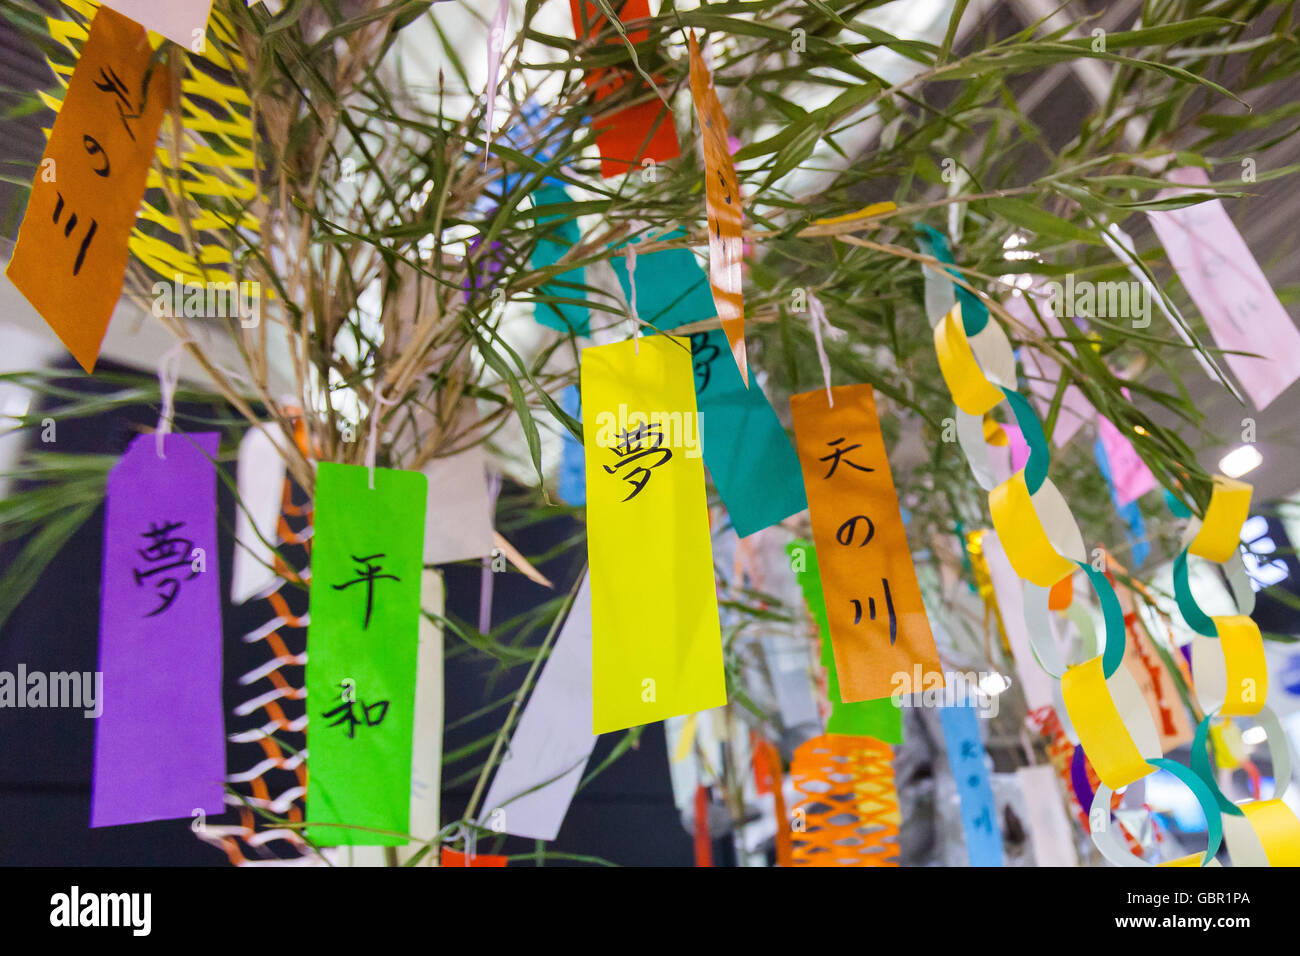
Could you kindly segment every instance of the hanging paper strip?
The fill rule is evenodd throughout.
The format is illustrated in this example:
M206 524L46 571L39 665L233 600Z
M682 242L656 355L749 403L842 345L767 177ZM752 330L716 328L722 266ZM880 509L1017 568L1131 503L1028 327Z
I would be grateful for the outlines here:
M1052 767L1043 765L1017 768L1016 779L1022 793L1028 831L1036 865L1040 867L1074 867L1079 865L1073 833L1063 807Z
M422 470L427 480L428 498L424 526L423 561L431 565L485 557L492 553L494 546L493 501L489 494L484 448L480 442L451 455L432 459ZM467 407L454 428L454 434L462 434L473 425L472 409Z
M155 435L137 436L110 473L107 486L101 595L99 669L103 676L102 712L96 724L91 827L190 817L197 808L210 815L224 812L225 742L222 706L222 627L216 521L216 459L219 443L218 433L167 434L160 459Z
M626 255L616 255L609 260L619 280L625 298L631 303L635 299L638 318L662 331L669 331L685 324L711 319L717 314L707 276L696 259L694 252L686 248L671 248L645 254L637 253L634 273L630 275ZM685 237L685 228L679 227L650 241L667 241ZM625 242L614 248L623 249ZM638 239L634 243L639 244L644 240Z
M157 0L108 0L107 6L136 21L147 29L158 33L188 49L193 48L196 42L203 39L213 0L168 0L164 3Z
M535 228L546 236L538 241L531 256L530 268L538 270L554 265L581 239L577 220L560 215L539 215L535 220ZM586 305L567 301L543 301L539 298L533 307L536 321L548 327L582 336L590 335L590 313ZM579 267L560 274L537 289L537 296L561 300L584 299L585 269ZM532 194L535 209L564 204L571 200L562 186L541 185Z
M718 357L726 355L728 344L723 331L692 334L690 338L694 364L696 396L699 409L704 460L738 537L745 537L808 508L797 456L785 431L761 388L756 383L747 389L733 363Z
M892 749L882 742L868 738L826 734L807 741L795 749L790 772L794 787L803 796L791 812L792 866L898 866L898 841L900 818L892 764Z
M1113 479L1110 461L1104 444L1099 438L1094 444L1094 455L1099 470L1107 484L1113 500L1116 504L1116 512L1126 525L1127 537L1132 547L1133 566L1139 569L1150 554L1150 543L1147 537L1145 521L1140 507L1135 499L1121 506L1118 501L1119 495ZM1099 422L1106 420L1099 418Z
M276 570L274 546L280 514L286 465L270 429L277 426L258 426L248 429L239 446L236 470L237 501L235 519L235 541L232 564L231 604L239 605L274 588L279 580Z
M323 845L403 845L409 832L413 734L427 482L422 473L375 468L371 489L369 468L321 461L317 471L307 667L309 772L308 803L309 838Z
M154 145L163 112L170 100L167 70L152 63L153 50L142 27L107 7L99 8L47 144L6 274L47 322L87 373L93 371L111 316L120 294L128 259L128 243L154 154Z
M998 867L1003 866L1003 845L998 819L975 708L969 705L942 706L939 710L950 768L959 793L963 830L971 866Z
M1028 293L1009 297L1004 303L1007 312L1032 331L1049 335L1057 339L1057 347L1071 355L1075 354L1074 346L1068 341L1064 327L1053 311L1048 291L1039 282ZM1039 414L1046 419L1063 373L1059 363L1048 354L1033 348L1023 348L1021 352L1028 388ZM1071 383L1065 389L1052 438L1053 443L1059 448L1064 447L1083 425L1095 417L1097 413L1077 385ZM1066 274L1065 301L1072 301L1073 275Z
M1258 410L1263 410L1300 376L1300 333L1219 199L1171 210L1148 212L1148 217L1177 274L1203 316L1229 367ZM1210 188L1207 173L1200 168L1184 168L1170 172L1169 180L1187 188L1165 190L1156 198L1161 199Z
M594 732L599 734L721 706L726 700L719 624L689 341L671 336L651 336L583 350L581 379L587 471L588 549L592 595Z
M701 132L705 171L705 192L709 245L709 277L717 314L732 350L742 382L748 387L749 377L744 336L744 315L742 291L743 238L742 233L742 199L728 140L728 125L707 67L704 63L693 30L688 34L690 62L690 84Z
M895 693L900 675L921 680L924 687L944 687L942 670L919 590L870 385L833 387L831 406L825 389L791 396L790 402L819 563L837 672L844 701L874 700Z
M583 506L586 500L585 483L585 462L582 444L575 439L567 428L561 431L562 455L559 477L559 497L566 503L572 506ZM559 397L560 404L564 412L581 421L580 388L576 385L569 385L562 390Z
M776 866L784 867L792 865L792 846L784 792L784 785L780 753L773 743L751 732L756 788L759 795L772 794L774 805L774 816L777 823L775 838Z
M591 651L591 594L589 576L583 580L553 648L511 738L506 757L500 763L484 802L482 824L493 830L541 840L556 839L597 738L589 731L588 720L592 710Z
M440 863L441 867L507 867L509 857L498 855L472 854L468 855L445 846L441 848Z
M832 710L826 725L827 734L870 737L892 744L902 744L902 712L891 697L848 703L843 702L833 651L816 551L811 541L795 540L787 545L787 552L811 614L819 632L821 650L820 661L827 674L827 696Z
M1131 442L1108 418L1099 414L1097 418L1098 436L1105 449L1110 469L1113 492L1117 506L1121 507L1135 501L1158 486L1153 474L1134 448ZM1125 388L1125 398L1129 397Z
M583 79L589 89L593 89L596 104L617 93L621 101L630 96L624 88L629 82L635 89L635 98L641 101L607 114L599 114L594 121L597 146L601 155L601 176L608 178L637 169L648 161L663 162L679 156L679 146L672 116L666 105L638 73L630 68L602 68L588 71ZM594 0L569 0L576 38L580 41L592 42L602 31L607 34L606 44L641 43L649 37L648 28L630 29L611 26ZM610 6L622 25L650 17L648 0L611 0Z

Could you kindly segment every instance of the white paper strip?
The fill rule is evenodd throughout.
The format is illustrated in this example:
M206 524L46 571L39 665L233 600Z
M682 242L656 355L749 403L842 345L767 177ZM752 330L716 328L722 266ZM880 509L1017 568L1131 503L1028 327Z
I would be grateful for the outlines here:
M492 510L485 469L485 456L481 445L476 445L457 455L433 460L422 469L428 480L428 502L424 540L424 560L426 564L438 564L485 557L491 554L494 548Z
M231 602L237 606L274 588L280 581L274 570L274 545L277 539L286 466L271 433L265 425L249 428L240 444L237 457L236 480L239 501L236 505L235 536L231 582Z
M1055 683L1043 670L1035 659L1025 622L1023 583L1012 568L996 535L992 531L984 533L981 539L1004 629L1014 657L1016 668L1029 709L1034 709L1054 703L1053 687Z
M1055 770L1046 764L1016 769L1016 777L1024 797L1024 809L1027 815L1027 827L1037 867L1077 867L1079 863L1071 828L1057 784Z
M555 840L597 739L590 731L592 708L591 642L592 638L590 579L585 578L512 737L507 754L497 770L485 800L481 824L499 832L544 840Z
M213 0L110 0L106 5L146 27L189 49L201 52L203 48L195 46L204 36Z

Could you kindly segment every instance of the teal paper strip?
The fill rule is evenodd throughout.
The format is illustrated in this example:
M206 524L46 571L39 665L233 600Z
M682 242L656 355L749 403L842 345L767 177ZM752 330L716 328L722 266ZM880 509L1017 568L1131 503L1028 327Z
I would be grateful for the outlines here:
M636 306L639 319L662 331L667 331L688 323L714 318L717 313L707 277L690 248L664 250L637 256L635 268ZM625 297L631 302L632 285L629 280L626 256L620 253L610 260L619 280ZM680 227L655 240L670 240L686 236L685 230ZM615 248L622 249L626 242Z
M554 281L540 286L537 291L538 300L534 308L535 318L539 323L559 331L584 336L590 335L590 312L586 306L567 301L542 301L546 299L565 299L584 298L585 270L579 267L558 275ZM531 257L531 268L535 270L554 265L581 239L577 220L560 215L540 216L536 219L537 228L546 235L538 241ZM532 196L535 208L567 203L571 200L563 187L544 185L535 190ZM547 225L562 220L559 226Z

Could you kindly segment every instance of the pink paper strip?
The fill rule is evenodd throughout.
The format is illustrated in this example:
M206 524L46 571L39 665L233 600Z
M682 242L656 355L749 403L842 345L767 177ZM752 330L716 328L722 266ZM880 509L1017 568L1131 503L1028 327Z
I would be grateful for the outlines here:
M1099 436L1105 449L1110 468L1118 506L1122 507L1136 500L1156 487L1157 483L1153 474L1139 456L1127 437L1103 415L1097 414ZM1123 392L1128 398L1128 389Z
M1033 403L1045 421L1061 375L1060 365L1055 360L1029 349L1021 348L1021 355ZM1074 385L1069 385L1066 389L1051 439L1058 448L1065 446L1083 424L1095 414L1093 408L1081 391ZM1045 326L1048 334L1063 339L1066 333L1051 308L1047 296L1035 289L1035 305L1043 322L1037 319L1023 295L1012 296L1003 303L1008 312L1031 330L1041 332ZM1075 355L1072 345L1063 342L1061 348Z
M1258 410L1263 410L1300 376L1300 334L1219 199L1176 210L1148 212L1149 219L1173 266L1204 319L1216 344L1222 349L1256 353L1263 358L1226 354L1225 361ZM1206 188L1210 182L1204 170L1192 167L1172 171L1169 180L1195 188L1163 190L1158 199Z
M103 675L103 711L96 725L91 821L93 827L190 817L195 809L211 815L224 812L225 740L222 704L222 629L216 520L216 459L219 434L167 434L160 459L153 434L136 437L108 477L102 574L99 668Z

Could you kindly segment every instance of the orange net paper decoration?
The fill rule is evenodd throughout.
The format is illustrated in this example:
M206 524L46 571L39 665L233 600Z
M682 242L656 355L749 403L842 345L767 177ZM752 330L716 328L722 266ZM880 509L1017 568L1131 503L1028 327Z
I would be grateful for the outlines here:
M898 866L899 813L890 746L872 738L827 734L809 740L795 750L790 773L795 789L804 796L793 809L791 824L791 863L795 866Z

